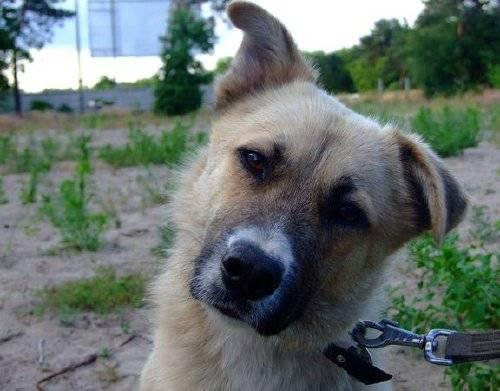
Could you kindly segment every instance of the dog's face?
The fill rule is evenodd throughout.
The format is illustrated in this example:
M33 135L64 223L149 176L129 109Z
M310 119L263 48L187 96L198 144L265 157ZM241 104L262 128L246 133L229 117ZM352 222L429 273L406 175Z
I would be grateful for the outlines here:
M417 140L390 129L381 129L378 124L352 112L314 85L315 74L299 53L285 28L265 11L250 3L239 2L230 4L229 15L236 26L244 30L244 40L229 72L219 83L217 101L220 114L213 128L204 180L204 196L210 204L210 215L204 228L207 232L201 252L195 263L191 286L192 296L223 314L246 323L263 335L277 334L292 324L320 324L317 308L340 317L347 306L358 305L372 289L384 259L409 239L426 229L431 229L438 240L461 219L466 204L460 188L431 151Z

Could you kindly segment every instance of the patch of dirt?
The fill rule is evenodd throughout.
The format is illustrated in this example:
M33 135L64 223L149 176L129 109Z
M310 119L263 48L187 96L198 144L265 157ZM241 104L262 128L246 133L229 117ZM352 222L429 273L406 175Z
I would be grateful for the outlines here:
M114 170L100 163L93 175L97 204L116 209L122 226L113 226L106 232L104 249L95 253L77 253L67 252L51 255L58 242L58 236L52 227L40 218L36 205L21 205L20 194L22 184L28 179L26 174L8 174L3 177L9 203L0 206L0 390L32 390L40 380L70 365L76 366L93 355L108 352L103 356L41 384L43 390L127 390L136 388L139 373L151 347L150 332L145 308L129 310L106 316L81 314L68 319L48 313L41 317L33 314L33 309L38 302L39 290L63 282L91 276L98 265L113 265L119 273L138 272L153 274L161 261L150 250L159 243L158 229L165 222L162 207L154 204L137 177L145 174L159 189L168 177L168 170L156 167L147 172L142 167ZM447 159L447 164L468 190L473 205L485 205L494 221L500 217L499 177L500 163L500 152L493 144L482 143L479 147L467 150L463 156ZM390 352L387 370L394 375L394 390L445 389L450 388L443 380L443 369L429 364L407 349L395 348ZM403 251L396 263L390 284L404 283L411 287L416 286L416 277L409 268ZM61 180L71 175L73 164L59 163L48 175L41 188L41 193L54 189ZM101 131L95 142L100 145L115 139L116 131ZM466 232L471 223L466 223L460 231Z

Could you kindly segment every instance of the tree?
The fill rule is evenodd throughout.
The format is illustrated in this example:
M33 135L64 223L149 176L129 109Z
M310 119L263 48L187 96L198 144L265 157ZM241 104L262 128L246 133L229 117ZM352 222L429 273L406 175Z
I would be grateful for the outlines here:
M95 83L94 89L99 90L107 90L115 88L117 84L116 80L107 76L102 76L96 84Z
M32 48L40 49L52 36L52 29L55 23L66 18L73 16L74 13L57 7L57 4L64 0L1 0L0 13L0 61L0 70L2 58L9 62L12 69L14 82L14 92L16 112L21 113L21 106L18 81L19 60L31 59L28 51Z
M7 91L9 87L8 80L4 73L9 67L7 56L7 51L10 45L9 37L6 31L0 28L0 97Z
M233 58L231 57L224 57L219 59L218 58L215 68L213 72L216 75L220 75L225 73L229 68L231 64Z
M155 100L154 111L159 114L177 115L193 111L200 107L202 94L199 87L208 79L202 65L194 56L195 52L205 53L211 50L215 42L214 25L214 18L204 19L195 15L188 7L178 6L173 10L168 25L167 34L162 40L164 48L161 57L163 64L155 88Z
M304 53L306 57L310 60L319 71L320 74L319 79L319 83L327 90L331 92L354 92L354 84L350 73L347 69L344 61L338 53L332 53L326 54L322 51L315 51L317 52Z
M438 92L452 93L477 86L491 83L491 70L500 64L500 3L495 0L427 0L423 11L417 19L415 28L410 35L408 43L409 62L412 72L424 88L427 95L431 95Z
M409 29L406 25L402 25L397 19L383 19L376 22L374 27L369 35L361 38L359 46L357 48L357 57L351 60L349 67L355 84L358 90L367 90L376 88L378 79L382 79L385 85L396 87L402 84L402 80L408 76L407 68L405 63L402 49L404 46L407 33Z

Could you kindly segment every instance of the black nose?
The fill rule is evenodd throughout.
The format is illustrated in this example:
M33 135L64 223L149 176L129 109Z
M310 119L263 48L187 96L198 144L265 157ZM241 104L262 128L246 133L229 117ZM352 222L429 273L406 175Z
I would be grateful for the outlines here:
M280 284L283 271L283 266L279 261L269 256L263 251L256 246L250 243L241 242L232 246L222 261L222 274L224 283L229 291L237 297L250 300L256 300L261 299L272 294Z

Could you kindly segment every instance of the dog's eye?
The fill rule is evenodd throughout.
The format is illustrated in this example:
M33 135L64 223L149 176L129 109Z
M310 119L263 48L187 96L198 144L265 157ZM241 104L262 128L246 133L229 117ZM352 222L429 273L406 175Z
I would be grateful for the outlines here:
M347 202L341 204L335 211L335 219L340 223L348 225L361 225L365 226L368 222L367 221L366 216L362 210L356 205L352 203Z
M266 171L266 160L264 156L257 152L249 150L241 150L240 152L242 161L245 168L252 174L260 179L264 178Z

